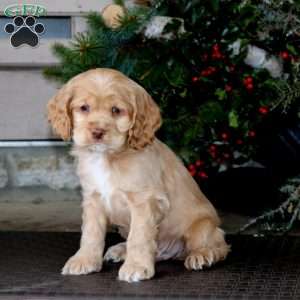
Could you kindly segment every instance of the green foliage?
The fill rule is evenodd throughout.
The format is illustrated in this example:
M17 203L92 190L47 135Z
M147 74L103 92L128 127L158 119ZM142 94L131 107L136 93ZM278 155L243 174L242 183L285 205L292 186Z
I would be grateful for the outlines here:
M164 121L163 126L159 133L160 138L166 142L189 164L200 157L206 162L202 169L207 173L217 171L222 167L242 163L250 159L256 159L256 151L259 147L256 137L260 134L259 130L265 122L274 122L274 132L278 129L283 114L288 114L293 118L299 110L299 41L297 28L291 31L292 26L288 21L298 24L295 20L299 11L296 6L291 10L287 10L285 4L277 4L251 0L243 1L218 1L163 0L155 1L152 8L140 7L128 9L118 28L107 28L100 14L92 13L86 18L90 28L87 33L77 35L68 46L57 44L53 46L54 53L60 60L60 65L45 69L45 75L60 81L65 82L79 73L92 68L102 67L118 69L143 86L153 97L160 106ZM279 78L272 78L266 70L252 68L243 63L249 44L259 46L283 62L283 75ZM165 26L161 37L147 38L144 33L148 23L155 16L169 16L175 18ZM234 55L231 45L239 39L241 45L239 53ZM275 14L285 27L278 27L271 17ZM288 52L288 57L282 60L280 56L283 51ZM211 145L215 146L216 150L211 150ZM172 38L165 38L169 33ZM182 22L185 29L182 33Z
M288 179L286 183L280 188L280 191L284 200L277 208L270 210L255 218L250 220L249 222L240 228L239 232L243 232L252 227L257 226L257 235L279 234L283 234L288 232L294 228L299 222L300 218L300 177L299 175L295 177Z

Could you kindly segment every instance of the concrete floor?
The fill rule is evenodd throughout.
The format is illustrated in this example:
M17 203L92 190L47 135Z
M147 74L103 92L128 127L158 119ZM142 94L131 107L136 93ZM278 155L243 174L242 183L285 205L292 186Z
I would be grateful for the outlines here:
M81 206L80 208L81 195L79 191L57 191L44 188L25 188L23 189L9 189L1 190L0 199L0 230L5 231L80 231Z
M68 191L57 191L44 188L25 188L21 189L2 189L0 193L0 231L46 231L80 231L81 221L81 196L80 191L76 190ZM248 217L229 213L219 212L222 220L224 230L228 233L235 233L248 219Z

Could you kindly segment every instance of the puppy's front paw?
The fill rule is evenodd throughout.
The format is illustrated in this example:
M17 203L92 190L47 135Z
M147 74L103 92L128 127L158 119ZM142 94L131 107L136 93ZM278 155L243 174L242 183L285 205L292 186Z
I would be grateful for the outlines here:
M125 262L121 267L119 271L119 280L130 282L137 282L141 280L144 280L149 279L154 276L155 271L154 270L154 265L144 266L132 263L129 263Z
M100 271L102 266L102 258L100 257L96 257L78 252L67 261L61 273L64 275L80 275L87 274Z

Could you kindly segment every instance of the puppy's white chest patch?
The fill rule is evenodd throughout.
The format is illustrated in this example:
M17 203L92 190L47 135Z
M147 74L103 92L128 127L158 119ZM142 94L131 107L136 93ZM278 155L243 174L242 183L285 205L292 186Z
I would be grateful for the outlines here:
M112 170L110 164L105 155L97 153L92 155L88 160L87 165L87 170L91 183L93 187L101 196L107 209L111 209L111 202L112 196L116 190L116 185L112 183L114 182L113 177Z

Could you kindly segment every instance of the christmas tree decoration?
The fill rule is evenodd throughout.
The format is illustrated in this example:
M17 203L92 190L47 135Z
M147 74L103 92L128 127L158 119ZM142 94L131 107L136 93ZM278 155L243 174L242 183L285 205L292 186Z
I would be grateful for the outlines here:
M267 115L269 112L269 108L265 106L261 106L260 108L259 106L259 113L262 115Z
M221 138L225 141L227 141L229 138L229 134L227 132L223 132L222 134L221 132Z
M290 58L290 54L286 51L282 51L280 54L280 55L282 58L282 59L286 60Z
M199 167L203 166L204 165L204 161L200 160L197 160L195 163L196 166Z
M201 171L198 173L198 177L201 179L207 179L208 177L207 173L205 171Z
M264 69L268 70L271 76L275 78L280 77L282 74L282 65L279 59L274 56L270 55L264 50L256 46L250 45L249 45L247 49L247 55L244 61L245 63L246 64L254 68L263 69Z
M125 15L125 9L123 6L115 4L110 4L103 9L101 13L103 19L106 26L111 28L114 29L118 28L121 24L121 20Z
M225 86L225 91L229 93L231 92L233 88L232 87L231 85L227 84Z
M193 164L189 164L188 167L189 170L192 171L196 169L195 165Z
M150 6L134 6L125 8L118 2L112 6L108 6L102 13L91 13L87 18L89 29L86 33L76 36L70 45L54 44L53 50L61 64L45 69L45 75L64 83L77 74L93 68L111 68L119 70L144 87L160 107L164 123L158 133L159 137L177 153L188 167L191 174L198 179L198 172L206 172L211 179L222 171L238 167L266 165L261 154L269 138L276 136L288 125L298 124L300 116L300 49L298 19L300 8L296 3L288 7L280 0L275 6L272 0L259 2L253 0L203 1L194 1L152 0ZM278 12L283 16L278 20L270 22L271 16ZM205 161L205 168L197 164L198 160Z
M177 35L181 35L185 33L184 24L184 23L183 19L164 16L154 16L146 26L146 30L144 32L145 37L149 39L156 39L161 38L167 40L171 39L175 39ZM176 26L176 31L172 31L172 32L165 30L169 26Z
M254 138L256 136L256 132L254 130L250 130L249 132L248 130L248 137Z

